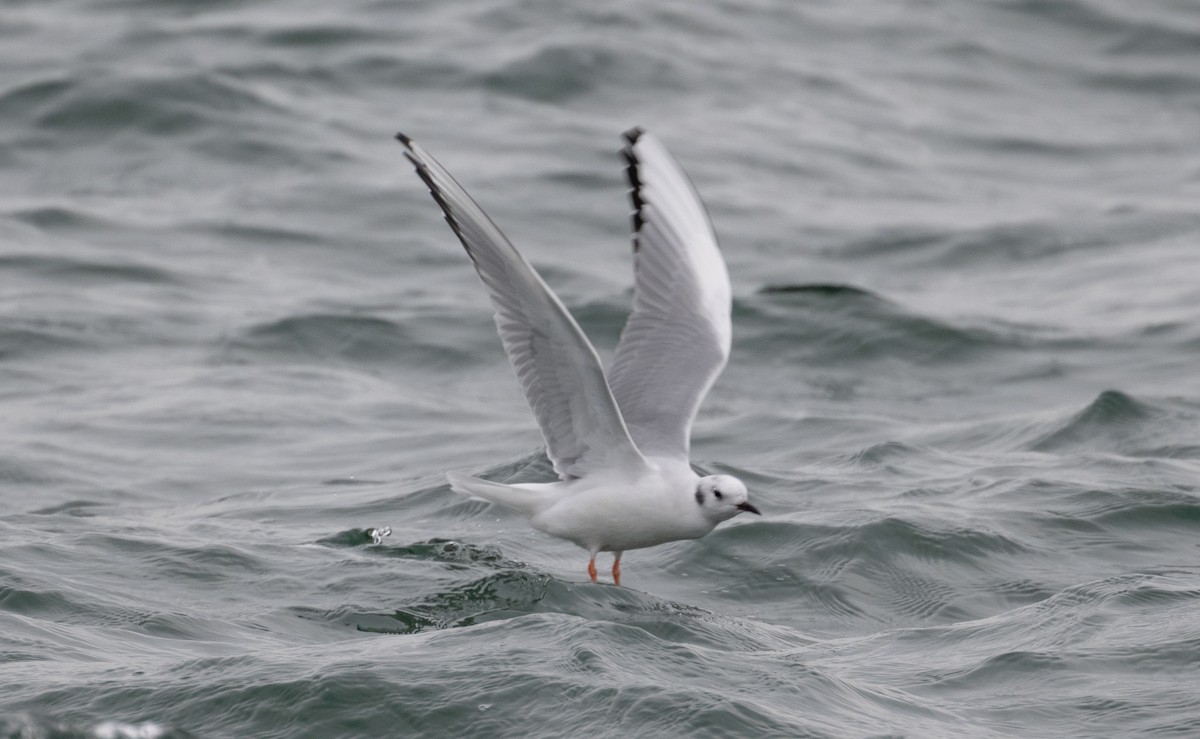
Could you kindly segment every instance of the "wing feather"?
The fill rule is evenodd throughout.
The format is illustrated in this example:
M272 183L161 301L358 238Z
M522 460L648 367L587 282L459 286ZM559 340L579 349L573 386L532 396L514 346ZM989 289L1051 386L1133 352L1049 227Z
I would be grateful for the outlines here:
M645 467L645 460L633 442L606 379L596 351L556 295L461 186L431 155L403 134L396 135L445 216L471 258L491 300L500 337L545 440L547 453L561 478L580 477L600 469L623 469L632 472Z
M691 427L700 404L728 360L731 342L731 286L711 222L695 188L676 161L656 138L638 128L625 133L626 144L623 150L634 209L635 288L633 310L622 333L609 377L611 388L635 443L645 455L688 458Z

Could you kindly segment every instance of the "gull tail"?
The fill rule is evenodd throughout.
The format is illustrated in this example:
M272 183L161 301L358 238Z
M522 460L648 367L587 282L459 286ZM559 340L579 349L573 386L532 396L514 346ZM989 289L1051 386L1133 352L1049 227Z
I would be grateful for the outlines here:
M545 491L532 489L522 486L507 485L449 471L446 476L452 491L463 495L481 498L512 509L529 517L536 515L550 505L556 497Z

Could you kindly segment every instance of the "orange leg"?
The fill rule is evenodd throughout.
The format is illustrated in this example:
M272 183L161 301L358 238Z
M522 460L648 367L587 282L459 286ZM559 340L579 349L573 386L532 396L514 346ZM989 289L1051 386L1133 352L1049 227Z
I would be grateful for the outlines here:
M617 552L613 563L612 572L614 580L614 584L618 586L620 585L620 561L622 552Z
M595 559L594 554L589 561L588 568L588 573L593 583L597 582L597 571L595 565Z

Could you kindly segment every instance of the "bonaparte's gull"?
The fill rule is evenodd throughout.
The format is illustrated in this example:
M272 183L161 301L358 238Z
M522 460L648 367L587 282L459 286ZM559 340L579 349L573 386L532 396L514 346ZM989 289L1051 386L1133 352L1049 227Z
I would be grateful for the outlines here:
M588 575L596 582L595 554L614 551L613 578L620 585L620 561L623 551L707 535L719 523L745 511L759 514L740 479L727 475L698 476L689 464L690 429L699 405L727 361L731 340L731 286L710 220L696 190L674 158L656 138L637 127L625 133L623 152L633 205L635 284L633 309L623 331L607 378L596 351L560 300L470 196L433 157L404 134L396 135L469 255L490 296L500 337L544 438L548 456L561 481L546 483L503 484L452 472L446 475L454 492L483 498L525 514L534 528L572 542L589 551Z

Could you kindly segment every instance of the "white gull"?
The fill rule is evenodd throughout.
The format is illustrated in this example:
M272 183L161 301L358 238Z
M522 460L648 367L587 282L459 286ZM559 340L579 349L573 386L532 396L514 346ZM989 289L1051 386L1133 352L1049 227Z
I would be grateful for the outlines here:
M689 462L690 429L701 401L727 362L731 341L731 286L711 222L696 190L674 158L656 138L637 127L625 133L624 157L634 211L635 288L633 306L607 377L594 348L563 304L472 198L431 155L405 135L396 135L475 265L490 296L500 337L544 438L547 454L561 481L507 485L452 472L446 475L454 492L480 497L523 513L535 529L573 542L590 553L588 574L596 582L595 556L599 551L614 552L613 579L619 585L622 552L707 535L717 524L743 512L758 513L741 481L730 475L697 476Z

